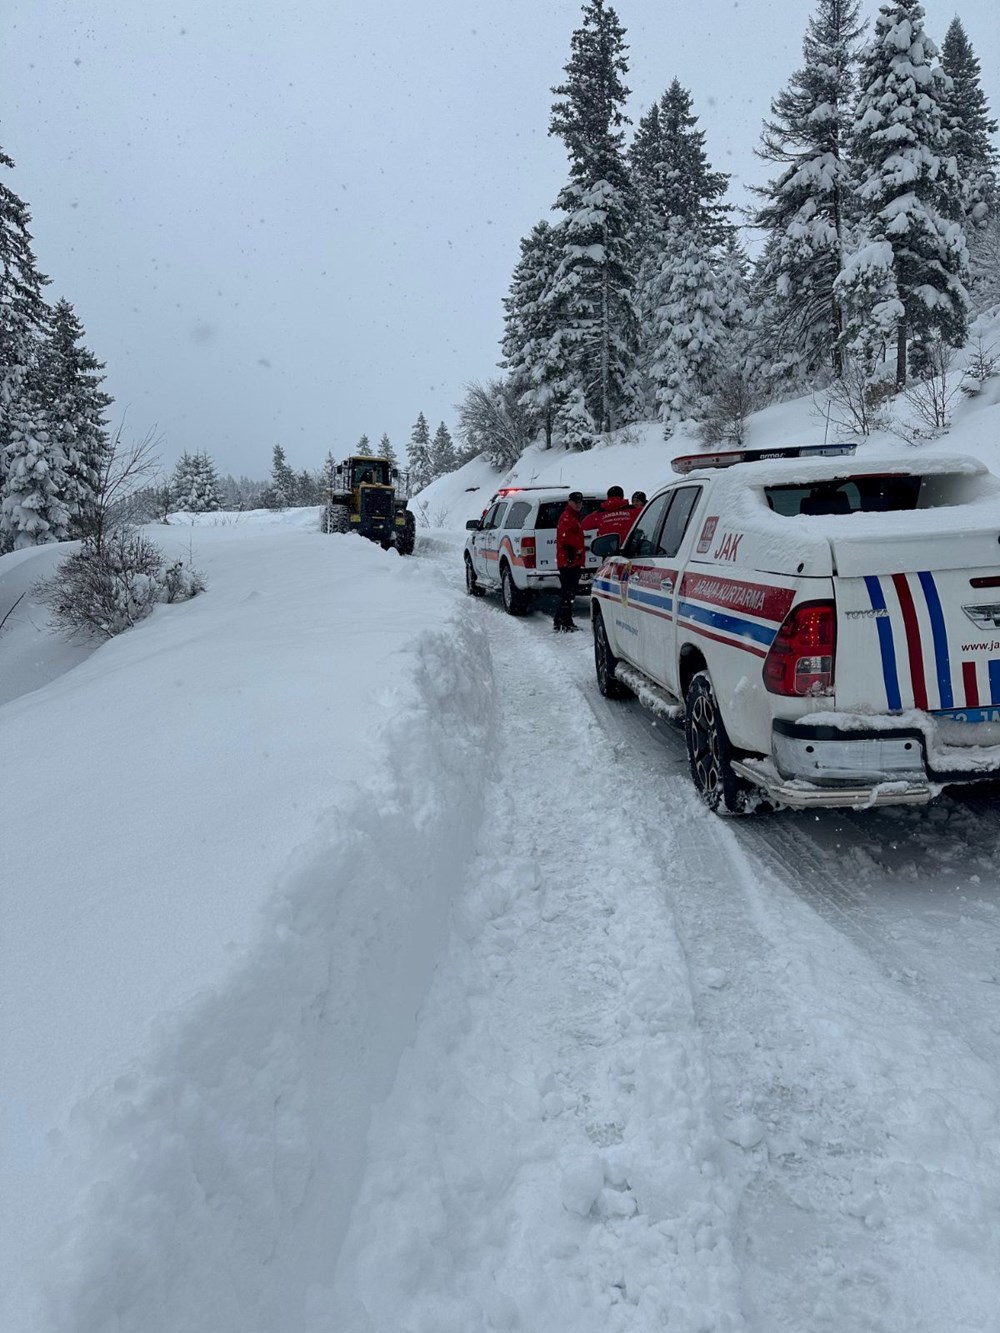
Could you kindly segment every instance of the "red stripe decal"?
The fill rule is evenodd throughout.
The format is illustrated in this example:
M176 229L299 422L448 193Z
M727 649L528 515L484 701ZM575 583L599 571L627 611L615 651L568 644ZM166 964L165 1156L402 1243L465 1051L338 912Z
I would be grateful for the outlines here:
M972 707L980 706L976 665L973 661L962 662L962 671L966 705Z
M780 623L786 618L796 595L792 589L759 584L712 575L686 572L681 581L680 596Z
M754 645L725 637L719 634L713 633L694 623L678 620L678 627L689 630L694 634L729 646L738 648L761 658L766 658L768 652Z
M892 579L898 598L902 614L906 636L908 657L915 707L926 711L928 703L919 625L911 592L905 574L894 574Z

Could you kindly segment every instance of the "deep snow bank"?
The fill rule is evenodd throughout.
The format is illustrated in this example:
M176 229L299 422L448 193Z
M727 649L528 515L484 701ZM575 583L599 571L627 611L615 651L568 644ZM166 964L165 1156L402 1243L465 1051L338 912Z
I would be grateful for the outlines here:
M21 837L8 856L3 982L5 1078L19 1093L8 1101L2 1271L27 1273L0 1324L21 1330L247 1333L302 1325L311 1282L333 1262L363 1168L370 1108L387 1093L431 975L453 895L476 833L493 713L486 638L432 574L370 544L312 533L221 527L196 531L193 555L208 577L209 593L179 607L166 607L56 682L0 709L0 744L10 757L0 798ZM49 1246L54 1218L65 1219L40 1282L31 1249Z

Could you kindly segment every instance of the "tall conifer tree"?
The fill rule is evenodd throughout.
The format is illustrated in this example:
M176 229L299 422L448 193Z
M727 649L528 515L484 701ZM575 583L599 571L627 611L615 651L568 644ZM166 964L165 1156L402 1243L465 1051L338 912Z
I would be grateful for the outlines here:
M0 488L4 479L4 448L11 438L13 415L26 380L37 360L40 341L47 331L49 313L41 291L49 281L37 268L29 230L30 214L25 204L4 182L0 180ZM31 405L41 410L42 401L37 394L30 394L27 402L19 409L18 432L32 429L25 415ZM14 161L0 148L0 169L13 170ZM48 422L39 421L37 433L46 435Z
M961 184L951 152L946 108L947 78L936 60L937 48L924 31L924 9L918 0L891 0L881 6L872 38L861 53L858 100L853 128L852 153L859 182L857 194L863 215L862 264L851 258L837 289L840 297L851 302L862 338L887 334L896 344L896 383L906 383L908 340L939 336L955 347L965 341L968 298L962 281L967 268L967 250L961 223ZM857 295L878 290L878 301L866 312Z
M637 323L633 297L631 241L632 194L623 154L624 105L629 91L622 80L627 72L625 34L614 10L602 0L589 0L583 7L583 23L573 34L565 82L552 90L558 100L553 104L549 132L563 140L569 156L570 176L555 205L566 215L560 230L561 256L550 293L554 331L549 359L558 363L565 359L572 389L579 392L599 432L608 432L624 420L633 419L640 405L635 366Z
M849 169L847 154L854 98L853 51L862 30L858 0L819 0L814 16L809 20L803 44L804 63L771 104L771 119L765 123L759 157L783 165L779 175L757 192L763 201L754 219L768 239L756 277L765 297L767 318L761 321L766 362L772 375L806 385L825 370L840 375L844 318L835 284L843 264L848 232Z
M543 219L520 244L520 257L513 273L508 293L503 302L505 310L501 365L509 371L512 389L540 419L545 433L545 447L551 447L555 418L568 390L565 380L566 360L554 335L556 306L550 298L561 251L559 231Z
M955 157L962 189L964 215L973 226L982 222L997 208L999 156L993 140L998 128L998 121L992 117L980 80L980 63L973 50L960 19L957 15L951 22L942 45L941 58L942 68L952 81L943 98L951 132L950 151Z
M51 439L61 450L65 460L66 486L62 498L70 511L70 536L85 537L92 531L103 469L107 463L110 446L105 415L113 400L102 388L104 367L82 343L84 329L70 303L62 298L53 308L48 335L41 347L38 373L42 396L51 422Z
M431 438L428 424L423 412L420 412L412 430L407 448L411 489L418 490L428 484L433 475L431 456Z

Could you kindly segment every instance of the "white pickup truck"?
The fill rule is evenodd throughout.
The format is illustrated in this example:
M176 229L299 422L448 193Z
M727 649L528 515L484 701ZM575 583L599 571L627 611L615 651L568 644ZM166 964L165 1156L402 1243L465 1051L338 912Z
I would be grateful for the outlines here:
M808 447L691 456L673 461L681 478L654 494L619 550L616 536L599 537L591 546L605 560L592 581L591 609L598 686L606 696L636 693L646 704L683 719L693 781L711 808L736 813L777 806L865 806L927 802L947 785L1000 778L1000 481L978 460L964 457L856 458L852 447Z

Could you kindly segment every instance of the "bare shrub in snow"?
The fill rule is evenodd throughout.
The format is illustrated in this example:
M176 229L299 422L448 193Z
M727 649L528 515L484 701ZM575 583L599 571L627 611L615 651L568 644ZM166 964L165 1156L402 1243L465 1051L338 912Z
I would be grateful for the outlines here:
M141 621L159 601L181 601L203 591L206 585L202 575L179 560L165 568L163 553L157 545L135 530L122 528L105 537L99 548L95 539L87 539L79 550L58 566L53 576L37 585L35 593L48 608L56 627L67 632L113 637Z
M919 378L911 380L903 392L903 397L926 430L917 434L937 435L950 428L952 403L960 391L960 383L953 378L951 372L954 359L954 349L941 339L937 338L925 344L921 349Z
M701 443L707 446L725 443L741 446L745 441L749 417L763 405L763 396L744 367L730 367L718 373L711 390L706 397L698 432Z
M887 405L896 394L895 385L887 380L873 378L862 359L850 357L844 360L841 377L833 382L818 399L814 414L822 417L828 425L834 425L840 434L868 436L875 430L887 428L889 421Z
M540 420L536 411L522 401L510 378L503 380L492 380L484 385L473 381L466 386L465 398L458 406L459 415L458 434L463 446L461 457L464 461L481 453L499 470L506 470L515 463L537 434Z
M124 419L111 440L111 446L102 457L94 502L89 542L99 554L112 534L120 530L126 530L134 519L135 508L133 497L149 486L158 469L159 459L157 452L159 437L151 430L140 440L127 445L123 440Z
M962 393L969 397L978 396L982 391L984 384L990 379L1000 374L1000 347L996 344L986 345L981 334L974 343L960 388Z
M442 504L432 511L429 501L416 502L415 506L417 523L424 528L443 528L447 522L448 511Z

